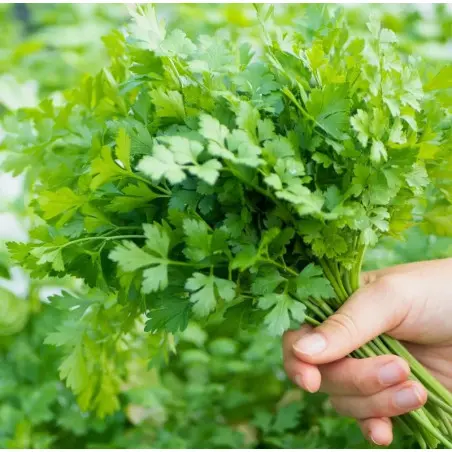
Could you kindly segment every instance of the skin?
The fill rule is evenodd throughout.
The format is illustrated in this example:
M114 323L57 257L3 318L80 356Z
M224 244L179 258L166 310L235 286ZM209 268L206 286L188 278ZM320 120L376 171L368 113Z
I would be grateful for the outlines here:
M409 366L402 358L392 355L357 360L346 356L380 334L385 333L401 341L418 360L448 389L452 391L452 258L401 265L362 274L360 289L332 316L316 329L304 325L299 331L287 331L283 338L284 366L289 378L300 387L310 392L320 391L329 394L333 406L340 414L356 418L366 438L378 445L389 445L393 439L391 417L420 408L427 402L427 390L420 384L408 380Z

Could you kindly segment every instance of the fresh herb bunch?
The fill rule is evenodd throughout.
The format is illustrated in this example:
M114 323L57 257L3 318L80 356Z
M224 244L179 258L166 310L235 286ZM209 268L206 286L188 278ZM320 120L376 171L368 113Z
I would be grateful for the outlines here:
M101 416L117 410L120 385L118 353L126 347L129 334L147 316L146 330L161 340L154 359L164 358L174 347L174 335L185 329L191 316L209 322L223 322L232 328L251 328L262 323L275 337L305 321L315 326L327 318L359 287L359 275L366 246L373 246L381 235L397 236L412 224L412 210L420 204L430 180L427 169L438 170L438 158L447 159L452 144L449 108L441 89L449 86L447 69L423 87L416 60L397 53L397 36L371 18L368 38L350 36L343 14L324 9L307 24L279 27L272 22L272 8L256 7L262 44L255 47L224 29L193 41L180 29L168 30L150 5L131 9L132 21L126 33L115 32L104 38L113 64L94 77L87 77L79 88L66 92L62 105L48 99L34 109L25 109L5 119L3 147L9 152L5 169L18 173L26 169L27 181L33 194L31 243L10 245L10 253L36 277L70 274L87 282L87 290L54 298L56 307L67 311L67 318L46 341L67 351L59 372L77 396L82 409L94 408ZM419 364L399 342L382 335L353 354L358 357L395 353L408 360L413 374L430 391L427 406L398 419L403 428L412 433L422 446L452 446L452 395Z

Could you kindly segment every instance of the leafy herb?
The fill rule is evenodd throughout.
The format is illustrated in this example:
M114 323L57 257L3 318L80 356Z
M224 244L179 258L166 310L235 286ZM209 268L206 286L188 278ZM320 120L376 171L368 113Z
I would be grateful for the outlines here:
M449 89L447 68L423 86L416 63L397 52L397 36L372 17L366 38L350 35L343 14L332 15L327 9L316 15L307 34L292 26L283 35L272 20L272 9L256 7L261 29L260 52L240 54L237 45L220 34L202 35L194 42L181 30L168 30L151 6L131 7L132 21L126 33L110 35L109 46L117 48L110 67L87 79L76 89L67 92L62 106L48 100L6 120L4 148L13 151L5 166L17 173L25 168L34 198L31 206L37 218L31 230L31 243L11 245L11 251L34 276L70 274L83 279L90 288L79 297L63 297L60 304L73 308L72 317L46 340L68 351L59 372L78 397L80 406L95 408L101 417L117 410L120 381L114 373L116 343L144 313L148 316L147 330L161 333L165 353L173 348L172 333L184 329L193 315L207 323L226 319L239 307L264 314L263 322L272 335L280 335L294 323L322 321L357 289L364 250L386 234L400 235L408 226L403 205L414 209L432 179L439 181L438 155L450 165L451 121L443 89ZM434 425L424 426L435 413L424 414L419 433L429 446L452 444ZM426 224L436 225L440 233L447 232L439 213L433 209L426 215ZM450 405L450 394L439 383L428 388ZM384 352L374 342L360 350L361 355ZM423 369L414 373L422 382L429 381ZM24 142L22 130L34 130ZM397 343L386 345L400 353Z

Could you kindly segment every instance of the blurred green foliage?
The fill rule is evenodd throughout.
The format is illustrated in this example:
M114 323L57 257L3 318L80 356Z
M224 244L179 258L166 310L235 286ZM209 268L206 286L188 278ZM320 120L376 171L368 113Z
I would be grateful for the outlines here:
M149 367L149 357L154 353L158 357L159 337L143 332L139 324L129 339L122 362L129 374L121 389L121 410L101 421L93 415L80 411L72 394L58 378L59 356L57 350L44 344L44 339L61 313L46 301L46 290L59 285L71 289L76 281L28 281L27 297L0 288L0 302L4 318L0 323L0 448L234 448L249 447L274 448L369 448L353 420L336 417L324 395L310 395L296 389L286 378L282 369L280 345L260 331L241 333L233 337L221 328L203 330L194 322L180 337L176 355L156 366ZM108 4L0 5L0 113L20 107L36 105L39 99L75 85L87 73L95 73L108 59L101 37L128 20L125 5ZM443 4L434 6L427 18L413 5L348 6L349 21L356 27L362 28L370 9L383 20L383 25L399 33L404 51L430 57L436 66L452 58L452 15ZM253 7L248 4L199 5L198 4L162 5L161 11L168 21L184 21L184 29L190 36L213 31L241 34L245 40L252 40ZM367 253L365 269L379 268L400 263L452 255L452 238L429 236L414 226L405 236L405 241L386 239ZM299 17L300 27L308 27L323 6L307 8L303 5L277 6L279 20L282 28L290 15ZM26 192L1 208L26 216ZM0 277L8 278L10 268L7 254L0 246ZM412 447L411 443L398 437L392 447Z

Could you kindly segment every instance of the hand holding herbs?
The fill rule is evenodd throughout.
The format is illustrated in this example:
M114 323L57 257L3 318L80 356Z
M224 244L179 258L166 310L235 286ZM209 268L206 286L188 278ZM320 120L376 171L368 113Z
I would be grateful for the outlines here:
M11 253L35 278L70 274L84 281L86 288L52 298L55 308L67 312L66 322L56 325L46 342L66 351L59 373L78 398L79 407L105 415L116 411L122 375L121 353L129 352L128 337L146 315L146 330L161 341L151 353L154 361L177 349L177 334L185 329L191 317L234 330L264 327L275 337L303 322L315 326L329 318L358 288L364 251L386 233L397 236L413 223L413 211L419 217L430 181L438 174L444 187L452 146L448 98L441 91L449 82L447 70L423 85L417 62L398 53L396 35L371 18L368 37L350 36L343 15L326 9L290 27L273 23L272 8L258 7L255 33L241 36L227 29L192 40L180 29L169 30L150 6L131 8L132 20L127 32L116 32L104 38L112 64L59 100L50 99L5 119L6 169L18 173L25 170L32 195L30 244L10 244ZM413 377L428 388L429 403L424 407L397 419L424 447L451 446L452 396L396 339L385 336L376 338L352 354L360 358L394 353L410 362ZM442 210L429 212L429 223L446 230ZM383 320L384 314L377 304L372 315ZM379 332L370 330L365 338L372 339Z
M307 325L300 330L285 333L284 342L285 370L294 382L310 392L322 391L329 394L333 405L339 413L357 418L364 434L378 445L389 445L392 440L392 426L389 418L421 407L427 402L427 391L420 383L409 379L410 363L394 355L372 357L362 360L346 357L351 352L366 344L370 338L385 333L390 337L402 340L417 359L440 381L450 390L452 386L452 325L449 320L452 315L450 276L452 269L452 259L401 265L388 269L362 274L366 285L354 294L339 310L313 331ZM313 334L319 334L324 348L318 347L316 352L305 349L312 341Z

